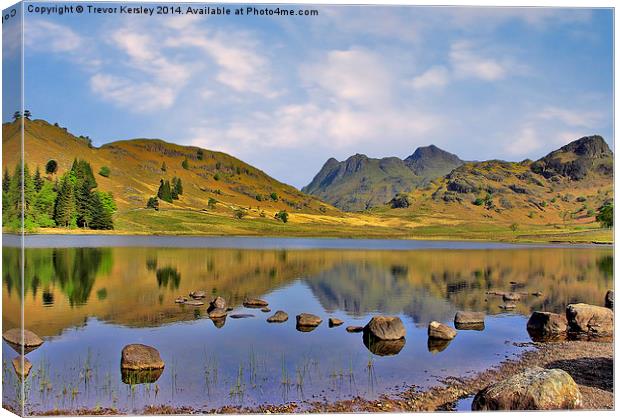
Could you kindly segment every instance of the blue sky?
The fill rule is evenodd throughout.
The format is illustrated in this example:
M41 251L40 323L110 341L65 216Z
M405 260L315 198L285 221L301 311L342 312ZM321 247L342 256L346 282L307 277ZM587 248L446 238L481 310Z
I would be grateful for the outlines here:
M612 13L610 9L362 7L308 6L319 11L319 17L158 16L82 15L42 16L25 13L25 102L35 117L61 124L77 135L89 135L96 145L125 138L155 138L227 152L298 188L308 183L330 156L341 160L358 152L374 157L411 155L416 147L433 143L466 159L535 159L581 136L597 133L613 144ZM11 118L12 110L5 107L3 119Z

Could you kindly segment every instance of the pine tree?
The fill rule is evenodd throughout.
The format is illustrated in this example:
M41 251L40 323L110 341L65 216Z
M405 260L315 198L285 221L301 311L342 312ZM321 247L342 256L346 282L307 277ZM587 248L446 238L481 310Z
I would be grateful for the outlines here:
M165 160L162 164L161 169L162 172L166 172L167 170L167 166L165 162Z
M10 185L11 178L8 169L8 167L6 167L4 172L2 184L2 190L4 193L8 193Z
M44 180L41 176L39 167L37 166L33 179L36 192L38 192L42 189Z
M187 158L186 157L182 163L182 167L187 170L188 168L189 170L189 162Z
M167 181L161 180L160 181L160 186L157 194L158 198L169 203L172 203L173 199L172 194L170 183L170 182L166 180Z
M66 173L61 179L58 188L59 188L54 211L54 219L57 225L63 227L75 227L77 224L77 215L75 197L75 191L74 180L72 177L71 173Z
M98 230L108 230L113 229L113 223L111 213L105 208L101 198L101 194L96 192L91 194L90 199L90 228Z
M97 187L97 184L91 167L89 163L83 160L79 160L75 159L71 170L74 174L76 179L75 188L75 198L77 214L77 225L80 227L88 227L91 219L91 209L92 190Z
M173 186L177 195L182 195L183 193L183 189L182 182L180 178L176 178L176 183L174 180L173 182Z
M173 177L171 185L171 196L173 200L177 200L179 199L179 195L178 195L176 186L177 182L177 178L175 177Z

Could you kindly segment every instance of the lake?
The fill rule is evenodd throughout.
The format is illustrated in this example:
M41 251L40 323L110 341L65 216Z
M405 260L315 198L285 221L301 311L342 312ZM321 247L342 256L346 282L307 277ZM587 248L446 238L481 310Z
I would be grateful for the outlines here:
M141 411L145 405L188 406L201 411L228 405L243 406L349 399L357 395L371 400L382 394L397 394L415 385L419 390L438 384L443 378L477 373L529 349L512 344L531 341L525 325L532 310L563 312L566 305L575 301L601 305L606 291L613 286L613 251L612 247L536 245L427 241L308 239L161 237L32 236L26 238L24 287L25 327L41 336L46 343L26 356L34 364L26 385L26 410L34 414L55 409L114 407L123 412ZM5 237L3 252L3 331L20 326L20 251L16 237ZM166 365L161 375L124 384L120 368L121 349L132 342L157 347ZM362 334L346 332L346 325L364 325L376 314L398 315L404 322L408 336L397 346L365 346ZM487 312L484 330L460 330L456 338L447 345L428 344L427 324L434 319L451 325L456 310L477 310ZM224 297L233 308L224 322L213 322L206 313L207 304L198 307L176 304L175 299L196 289ZM10 362L16 354L3 340L3 403L13 405L18 381ZM492 290L525 292L514 312L501 310L502 298L485 294ZM323 323L311 332L296 331L295 316L303 311L321 316ZM245 296L266 299L272 313L242 307ZM282 324L265 322L277 310L287 311L290 320ZM328 328L329 317L345 320L342 327ZM249 314L253 317L232 318L236 314Z

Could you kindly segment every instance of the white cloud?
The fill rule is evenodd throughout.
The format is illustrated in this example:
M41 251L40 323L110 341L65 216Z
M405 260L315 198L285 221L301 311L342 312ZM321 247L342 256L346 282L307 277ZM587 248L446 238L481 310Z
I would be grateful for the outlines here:
M84 45L84 40L78 34L68 27L45 20L35 19L36 20L29 19L27 23L24 27L24 39L25 45L29 48L51 52L75 52L81 49Z
M445 86L449 83L450 79L450 75L449 71L446 67L442 66L433 66L426 71L420 75L411 80L411 86L417 90L431 88L440 88Z
M99 95L103 98L135 112L148 112L168 108L173 105L176 97L176 92L173 88L163 85L159 85L147 82L143 83L107 74L94 74L90 80L90 85L93 92Z
M476 78L488 81L495 81L506 77L507 70L502 63L494 59L482 56L475 51L473 42L461 40L453 43L451 46L449 55L451 64L454 72L457 77L466 78Z
M600 112L584 110L578 110L547 106L541 112L539 116L542 119L551 120L555 119L560 121L569 126L578 127L594 127L603 119L603 115Z

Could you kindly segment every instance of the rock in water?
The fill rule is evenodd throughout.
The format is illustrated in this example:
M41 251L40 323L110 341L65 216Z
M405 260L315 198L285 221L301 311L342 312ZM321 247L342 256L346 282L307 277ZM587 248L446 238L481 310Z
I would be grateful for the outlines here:
M458 311L455 316L454 321L455 324L483 324L485 319L485 313L483 312Z
M206 296L206 292L204 291L194 291L189 293L189 296L195 299L204 299Z
M568 325L566 317L559 314L549 312L535 311L530 317L527 324L527 331L534 340L539 340L543 341L552 339L556 339L566 333Z
M217 309L227 310L227 304L225 299L219 296L217 296L217 297L211 300L209 306L209 311Z
M234 314L229 316L232 318L235 319L251 318L256 316L252 314Z
M367 334L363 334L363 342L369 351L374 354L380 356L391 356L396 355L402 350L406 343L406 339L404 338L399 339L395 340L380 340L373 338Z
M428 337L432 339L451 340L455 338L457 333L454 329L446 325L436 321L431 321L428 326Z
M271 309L268 307L263 307L262 309L261 307L261 312L267 313L271 312Z
M472 405L472 410L544 410L575 409L581 406L582 398L578 386L568 373L560 369L546 369L535 367L490 385L479 392L474 398Z
M126 346L122 349L121 362L121 368L131 370L152 370L164 368L164 363L157 349L143 344L131 344Z
M243 302L243 306L249 308L260 308L268 306L268 302L265 301L260 299L254 298L245 298Z
M3 339L16 351L21 354L22 346L25 353L28 353L32 351L42 345L44 341L37 335L33 332L24 328L22 336L22 329L18 328L14 328L6 331L3 335Z
M226 309L216 308L208 312L210 318L213 319L219 319L225 317L227 317L226 316L228 312Z
M605 296L605 307L611 309L615 308L614 307L614 290L608 290Z
M571 304L566 307L566 317L568 321L569 332L580 335L586 335L592 337L601 337L613 335L613 311L608 308L580 303L578 304Z
M520 294L516 293L506 293L502 295L503 300L506 301L519 301L521 298Z
M506 303L502 305L497 306L501 309L504 310L512 310L516 309L516 305L511 303Z
M279 323L286 322L288 319L288 314L282 310L278 310L275 314L267 318L267 322L272 323Z
M452 340L438 339L428 337L427 344L428 351L432 354L436 354L443 351L448 347Z
M335 327L337 327L343 324L345 322L337 318L329 318L329 322L328 323L330 328Z
M363 332L364 328L365 327L357 326L348 326L347 328L346 326L346 331L350 333L356 333Z
M197 300L191 299L184 302L184 305L195 306L200 306L204 305L204 302L200 300Z
M302 313L296 316L297 324L298 327L316 327L322 323L322 319L319 317L315 315L307 313Z
M185 304L183 303L187 302L187 298L185 297L179 297L175 299L175 303L180 304Z
M400 318L393 316L374 316L364 328L364 333L375 339L384 340L397 340L405 337L406 333L406 330Z
M16 373L18 377L23 379L27 377L32 367L32 365L28 359L22 356L17 356L12 360L12 364Z
M155 383L163 373L163 368L158 369L142 370L121 369L121 378L122 382L129 385L142 384L146 384Z

